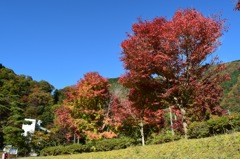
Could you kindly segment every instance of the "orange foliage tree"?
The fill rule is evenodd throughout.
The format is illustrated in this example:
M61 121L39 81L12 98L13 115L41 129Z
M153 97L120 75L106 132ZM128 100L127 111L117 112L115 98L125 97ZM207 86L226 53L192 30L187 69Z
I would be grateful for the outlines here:
M76 85L72 87L68 93L63 105L56 110L56 123L61 126L69 130L68 137L70 137L74 134L79 138L85 136L87 139L92 140L102 138L111 138L117 135L110 130L107 130L107 119L109 115L110 103L110 99L109 86L108 80L99 75L97 72L91 72L84 75L84 79L80 79Z

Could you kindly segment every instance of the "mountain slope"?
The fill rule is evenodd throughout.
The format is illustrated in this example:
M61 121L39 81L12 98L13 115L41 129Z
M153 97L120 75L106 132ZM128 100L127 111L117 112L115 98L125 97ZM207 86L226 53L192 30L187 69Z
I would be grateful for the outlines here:
M227 81L222 84L223 90L224 88L224 93L223 98L220 104L221 104L221 106L229 110L231 111L229 112L240 112L240 60L236 61L235 61L228 63L226 63L227 71L230 75L231 76L231 80Z

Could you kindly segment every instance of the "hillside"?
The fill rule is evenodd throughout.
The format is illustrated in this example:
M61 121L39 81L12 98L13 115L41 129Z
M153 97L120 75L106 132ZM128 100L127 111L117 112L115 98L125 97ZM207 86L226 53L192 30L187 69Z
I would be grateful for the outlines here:
M235 133L233 134L229 134L216 136L208 138L196 139L187 140L183 139L178 141L157 145L150 145L143 147L142 146L132 147L126 149L109 151L110 152L100 152L77 154L67 155L63 156L59 156L37 157L39 159L69 159L67 158L76 159L89 159L87 158L96 159L116 159L114 158L121 159L155 159L159 158L178 159L193 159L191 158L197 159L208 158L215 159L219 158L240 159L240 133ZM29 157L25 159L36 159L36 157ZM20 158L23 159L25 158Z
M46 81L43 80L38 82L33 80L31 76L19 75L15 74L13 70L7 68L0 64L0 150L3 146L3 142L7 139L12 141L8 144L15 144L14 139L19 139L17 140L22 141L21 135L22 131L21 127L23 122L24 122L24 118L31 118L40 119L43 121L43 125L47 126L51 124L53 120L53 115L50 111L54 102L53 98L51 94L54 88L53 86Z
M240 112L240 60L236 61L235 61L228 63L226 63L227 68L227 72L230 74L231 78L231 80L227 81L222 84L222 86L224 89L224 94L223 98L221 102L221 106L225 108L230 110L230 112Z

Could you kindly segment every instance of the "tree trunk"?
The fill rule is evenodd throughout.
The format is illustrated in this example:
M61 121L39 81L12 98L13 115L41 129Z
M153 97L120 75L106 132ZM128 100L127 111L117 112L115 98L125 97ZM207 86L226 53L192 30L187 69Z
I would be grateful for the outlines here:
M188 137L187 134L188 130L187 126L188 128L186 117L186 111L182 106L182 101L180 102L181 104L179 104L177 99L175 96L174 99L181 112L182 116L183 129L184 131L185 139L189 138Z
M172 135L175 135L173 128L173 120L172 122L173 118L172 120L172 114L171 107L169 107L170 120L171 128Z
M74 137L73 142L75 145L76 141L76 135L74 133Z
M186 113L185 109L181 108L181 112L182 116L183 127L185 138L186 139L188 138L187 131L188 133L188 128L186 127L188 127L186 119Z
M143 120L141 118L140 128L141 138L142 142L142 146L145 146L145 142L144 133L144 129L143 125L144 127Z

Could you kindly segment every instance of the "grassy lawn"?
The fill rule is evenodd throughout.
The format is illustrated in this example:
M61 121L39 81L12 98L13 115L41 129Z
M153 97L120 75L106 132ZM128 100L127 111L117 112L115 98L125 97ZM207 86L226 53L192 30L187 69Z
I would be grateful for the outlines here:
M125 149L121 150L117 150L106 152L101 152L87 153L68 155L62 156L34 157L20 158L23 159L216 159L214 158L221 159L240 159L240 133L233 133L235 134L222 135L209 138L187 140L183 139L178 141L164 144L156 145L150 145L143 147L140 146L136 147L132 147Z

